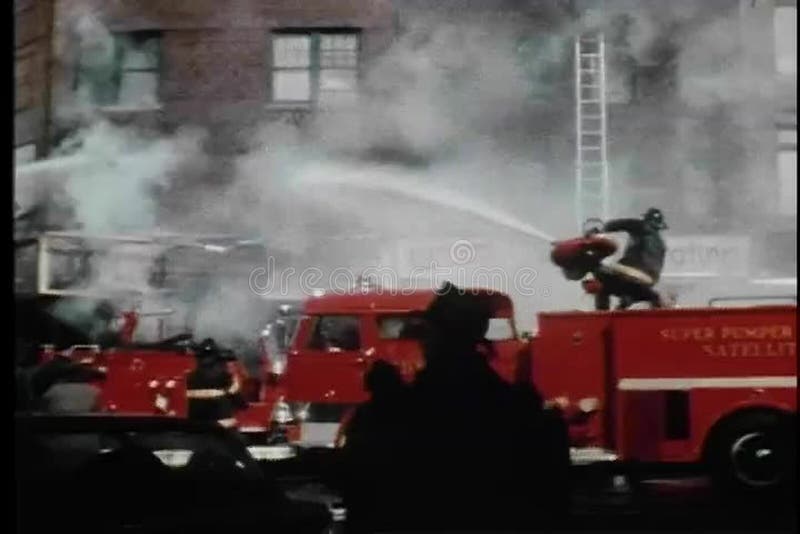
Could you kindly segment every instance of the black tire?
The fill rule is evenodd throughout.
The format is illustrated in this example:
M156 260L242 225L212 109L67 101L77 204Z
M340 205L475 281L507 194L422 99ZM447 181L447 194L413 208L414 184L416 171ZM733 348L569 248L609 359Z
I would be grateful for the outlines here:
M772 498L793 489L796 483L796 431L791 416L777 412L764 412L744 413L726 421L715 432L709 445L706 458L715 487L727 496L740 496Z

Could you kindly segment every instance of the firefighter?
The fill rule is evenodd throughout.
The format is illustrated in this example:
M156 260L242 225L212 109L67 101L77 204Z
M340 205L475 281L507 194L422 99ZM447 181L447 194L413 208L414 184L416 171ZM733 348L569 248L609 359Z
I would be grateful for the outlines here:
M228 371L226 359L230 357L227 353L219 348L213 339L208 338L202 341L196 349L197 367L187 376L187 396L189 403L189 418L206 421L214 421L227 428L233 428L236 424L235 413L237 409L245 408L246 404L240 393L240 385L237 379Z
M642 300L648 300L653 307L662 307L665 303L659 293L651 288L659 281L665 258L666 246L660 232L668 228L661 211L654 207L647 210L640 219L631 218L610 220L603 225L602 232L626 232L629 236L622 258L615 264L602 265L604 274L609 275L620 281L620 309L625 309L635 302ZM597 309L608 309L609 292L603 291L598 296Z
M560 484L570 461L564 425L555 427L543 418L540 394L532 390L526 395L500 378L487 361L486 334L492 313L489 303L484 299L447 284L425 313L424 358L427 365L416 375L408 394L410 413L408 435L415 438L404 445L408 452L393 458L399 478L407 489L407 495L414 495L413 512L425 527L495 529L499 527L527 530L563 519L568 499Z
M361 532L370 531L377 527L386 526L385 521L398 513L393 507L404 500L405 496L401 485L396 484L402 464L396 461L409 451L403 443L409 438L407 415L407 389L397 368L384 360L377 360L364 377L364 385L371 397L359 406L344 426L344 447L340 458L343 468L337 480L347 509L347 532Z

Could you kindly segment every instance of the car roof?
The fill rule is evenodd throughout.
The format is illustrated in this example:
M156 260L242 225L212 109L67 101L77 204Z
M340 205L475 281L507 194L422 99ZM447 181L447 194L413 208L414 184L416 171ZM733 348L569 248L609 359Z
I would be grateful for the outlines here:
M310 315L377 312L381 313L416 313L425 311L433 301L436 295L436 291L432 289L402 290L379 290L361 292L328 294L309 298L304 304L303 313ZM502 293L492 290L476 288L466 290L493 300L494 312L501 316L511 316L513 312L513 306L509 297Z
M127 432L131 431L150 432L166 432L171 431L197 433L216 433L225 434L226 430L216 424L182 418L161 416L148 416L98 413L94 414L57 415L34 413L16 413L15 418L15 425L19 428L23 428L35 431L80 432L98 431L103 432Z

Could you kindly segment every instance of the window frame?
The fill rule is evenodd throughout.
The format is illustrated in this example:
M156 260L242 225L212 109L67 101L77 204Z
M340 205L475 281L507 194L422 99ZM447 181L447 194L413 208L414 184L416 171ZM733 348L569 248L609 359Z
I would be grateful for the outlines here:
M112 102L96 102L92 93L92 105L102 109L126 106L128 104L120 101L123 75L127 72L150 72L155 73L157 82L155 91L156 105L142 108L159 107L160 99L161 82L163 75L163 32L159 30L136 30L134 31L110 31L113 41L113 71L112 78L114 95ZM126 39L142 42L153 38L157 39L158 44L155 56L155 65L150 68L127 68L123 67L125 56L125 48L122 43ZM82 53L79 48L73 79L73 91L77 92L81 86L81 80L86 69L82 61Z
M349 70L354 71L357 84L361 81L361 74L363 34L361 28L349 27L332 27L330 28L280 28L271 30L269 34L269 44L267 51L268 78L267 83L268 105L276 107L320 108L320 87L321 71L326 70ZM356 40L356 62L354 67L337 67L333 69L323 69L321 62L322 52L321 43L323 35L339 35L354 36ZM274 59L276 37L277 38L283 36L301 36L309 38L309 56L308 67L276 67ZM274 75L275 71L309 71L309 100L279 100L275 98L274 89Z
M362 349L365 343L363 316L358 314L338 313L328 313L309 316L311 320L309 327L309 334L302 349L327 353L349 353L356 352ZM358 346L355 348L344 348L338 347L338 350L332 350L327 347L320 347L316 342L320 325L323 319L334 318L346 318L353 319L357 327Z
M383 327L384 321L396 319L408 321L419 321L423 323L422 325L415 325L419 327L424 327L424 315L421 313L380 313L375 315L375 323L378 335L378 339L382 341L391 341L395 342L410 341L420 342L423 338L419 337L404 337L400 336L394 337L385 336Z

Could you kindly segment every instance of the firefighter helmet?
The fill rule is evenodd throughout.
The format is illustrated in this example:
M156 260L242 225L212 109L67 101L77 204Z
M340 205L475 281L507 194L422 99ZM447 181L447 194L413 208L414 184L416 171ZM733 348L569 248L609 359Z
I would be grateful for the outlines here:
M461 289L448 282L437 292L437 296L425 312L425 317L428 327L445 336L459 338L471 342L482 340L485 336L488 328L491 311L486 300L467 290Z
M663 213L659 209L652 207L646 211L643 215L643 220L648 224L660 230L669 229L664 219Z
M197 345L196 349L196 353L198 358L205 359L218 357L220 355L220 351L215 341L211 338L206 338Z

